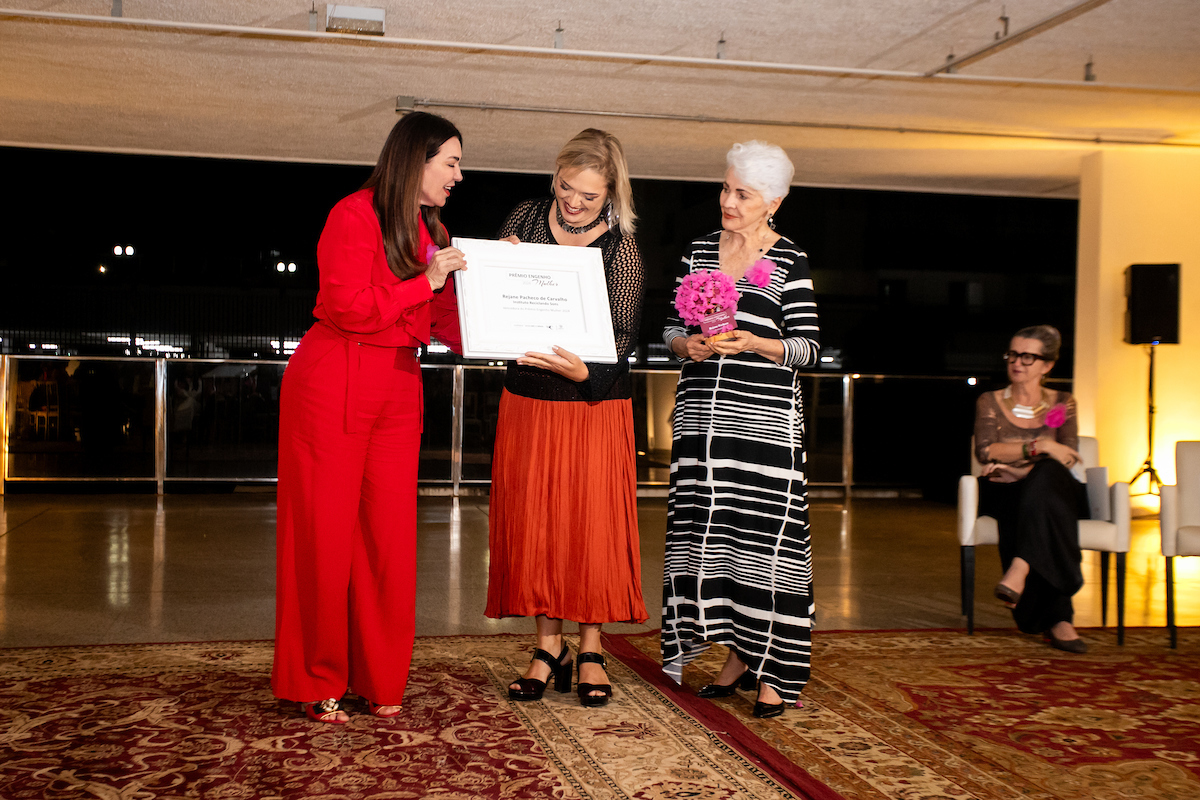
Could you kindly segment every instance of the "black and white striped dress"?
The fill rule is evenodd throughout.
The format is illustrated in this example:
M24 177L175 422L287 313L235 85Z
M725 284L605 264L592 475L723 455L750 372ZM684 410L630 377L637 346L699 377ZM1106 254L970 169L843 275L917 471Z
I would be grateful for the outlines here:
M664 600L661 649L665 673L682 683L682 667L714 641L731 647L756 676L775 689L787 704L794 703L809 678L813 604L802 396L797 368L816 364L819 350L819 330L812 282L806 255L784 237L764 255L777 264L765 288L740 279L737 327L761 337L782 339L786 353L782 366L758 354L746 353L684 362L676 394L664 575ZM693 242L677 276L677 285L688 272L718 269L719 231ZM664 332L665 342L700 331L686 327L674 313Z

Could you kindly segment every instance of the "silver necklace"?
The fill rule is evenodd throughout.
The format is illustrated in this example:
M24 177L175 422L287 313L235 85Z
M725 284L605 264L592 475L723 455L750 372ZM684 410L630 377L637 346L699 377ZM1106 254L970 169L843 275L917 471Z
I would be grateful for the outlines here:
M602 222L602 215L598 214L594 220L587 224L579 227L572 226L566 223L556 199L555 202L556 221L560 228L569 234L578 235L589 231L594 228Z
M1033 419L1045 410L1046 404L1044 399L1036 406L1032 406L1016 403L1012 395L1012 388L1011 383L1005 390L1003 394L1003 398L1014 416L1020 419L1027 420Z

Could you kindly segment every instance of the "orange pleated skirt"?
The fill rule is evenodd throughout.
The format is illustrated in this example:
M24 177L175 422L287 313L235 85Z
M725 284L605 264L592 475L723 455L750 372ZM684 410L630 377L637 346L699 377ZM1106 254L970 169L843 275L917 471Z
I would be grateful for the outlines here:
M631 400L611 400L592 403L530 399L504 391L501 400L493 464L489 519L490 556L487 617L542 616L585 623L644 622L648 617L642 595L636 497L636 467Z

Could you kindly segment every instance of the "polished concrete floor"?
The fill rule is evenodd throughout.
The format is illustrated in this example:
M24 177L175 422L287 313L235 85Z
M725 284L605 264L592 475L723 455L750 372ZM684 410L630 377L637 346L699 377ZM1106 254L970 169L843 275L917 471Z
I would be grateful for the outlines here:
M118 643L268 639L273 633L275 496L268 490L216 495L0 496L0 647ZM958 592L959 559L953 508L925 501L854 499L847 508L839 502L817 501L811 506L818 630L946 628L964 627ZM487 577L487 498L423 497L419 503L418 635L443 635L533 631L528 619L490 620L483 616ZM1137 520L1128 576L1127 625L1164 625L1164 573L1156 520ZM644 591L651 617L644 626L610 626L619 632L657 628L666 500L648 497L639 503ZM989 594L1000 573L995 548L980 548L976 590L978 627L1012 627L1011 617ZM1179 625L1200 625L1200 558L1177 559ZM1078 626L1100 625L1099 564L1095 553L1086 553L1084 570L1087 583L1076 599Z

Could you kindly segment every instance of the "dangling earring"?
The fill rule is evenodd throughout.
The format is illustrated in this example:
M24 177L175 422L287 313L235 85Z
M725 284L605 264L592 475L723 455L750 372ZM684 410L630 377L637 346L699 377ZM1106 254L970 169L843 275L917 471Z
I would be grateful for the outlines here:
M774 220L773 215L768 215L767 223L771 230L775 230L776 224Z
M607 202L604 211L604 215L609 231L617 227L619 223L619 215L615 210L611 197Z

